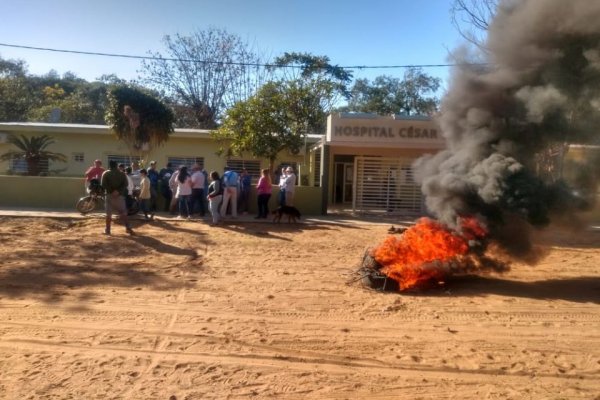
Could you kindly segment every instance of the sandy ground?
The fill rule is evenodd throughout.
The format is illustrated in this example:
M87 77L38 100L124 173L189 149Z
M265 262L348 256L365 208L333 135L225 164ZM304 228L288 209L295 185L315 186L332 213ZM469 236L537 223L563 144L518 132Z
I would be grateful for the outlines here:
M102 219L0 218L0 399L205 399L266 398L279 399L600 399L600 230L576 233L552 229L539 241L551 253L537 266L516 265L503 276L465 277L450 280L445 287L421 293L404 294L376 292L352 281L364 250L384 239L389 225L313 221L300 224L240 223L214 228L197 221L158 221L152 224L136 223L137 236L128 237L121 226L115 226L111 237L102 236Z

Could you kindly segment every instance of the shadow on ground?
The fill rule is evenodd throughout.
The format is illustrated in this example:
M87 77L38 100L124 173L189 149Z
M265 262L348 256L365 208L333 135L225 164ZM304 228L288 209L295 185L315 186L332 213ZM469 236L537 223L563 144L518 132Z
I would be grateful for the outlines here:
M600 276L589 276L544 280L528 282L509 280L499 278L468 275L470 276L456 276L447 280L445 286L428 290L422 290L400 293L408 296L449 295L455 297L467 297L496 295L514 298L524 298L542 300L561 300L580 303L589 303L600 304Z

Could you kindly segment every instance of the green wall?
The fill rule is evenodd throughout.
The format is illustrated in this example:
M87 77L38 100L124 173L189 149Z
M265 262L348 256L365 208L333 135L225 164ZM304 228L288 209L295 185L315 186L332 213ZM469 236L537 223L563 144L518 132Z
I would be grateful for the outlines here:
M0 207L21 208L42 208L61 209L74 211L76 202L80 197L85 195L84 178L58 177L43 177L0 175ZM321 215L321 187L297 186L294 203L303 215ZM250 213L256 213L256 191L253 187L250 199ZM278 190L278 186L273 186L273 194L269 204L270 209L275 209Z

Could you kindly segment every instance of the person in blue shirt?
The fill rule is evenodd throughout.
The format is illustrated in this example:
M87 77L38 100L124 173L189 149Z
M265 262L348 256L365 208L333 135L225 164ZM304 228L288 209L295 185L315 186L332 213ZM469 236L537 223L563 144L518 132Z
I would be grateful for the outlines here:
M239 212L244 214L248 213L249 206L249 202L251 186L251 176L245 168L243 168L239 179L240 183L239 204Z
M239 178L237 173L228 167L225 167L225 171L222 177L222 182L224 190L223 196L223 200L220 212L221 217L225 217L228 207L228 206L231 201L231 213L233 218L237 218L237 202L238 194Z

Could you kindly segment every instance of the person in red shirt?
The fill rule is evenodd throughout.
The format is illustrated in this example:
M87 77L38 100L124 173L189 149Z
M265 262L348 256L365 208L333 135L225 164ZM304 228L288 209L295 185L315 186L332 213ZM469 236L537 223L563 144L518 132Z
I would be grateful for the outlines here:
M90 184L92 180L96 179L98 184L99 183L103 174L105 170L102 166L102 161L98 159L94 161L94 165L88 168L84 175L85 177L85 184L87 189L89 189Z

